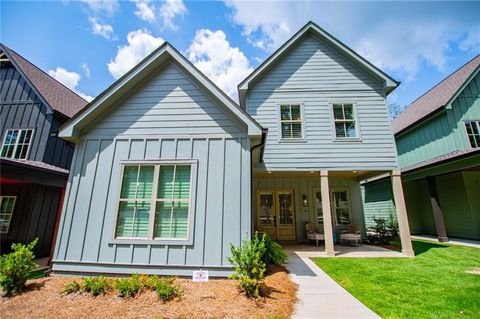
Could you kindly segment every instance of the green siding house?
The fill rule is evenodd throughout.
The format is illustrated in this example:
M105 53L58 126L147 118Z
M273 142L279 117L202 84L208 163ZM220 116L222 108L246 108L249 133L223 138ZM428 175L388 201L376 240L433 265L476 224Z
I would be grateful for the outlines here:
M406 108L392 123L400 164L402 168L402 177L410 226L412 234L436 235L440 241L447 241L449 236L470 239L480 239L480 59L480 55L476 57L446 78ZM385 216L387 211L392 209L393 203L388 182L381 179L367 181L362 188L367 223L374 215Z

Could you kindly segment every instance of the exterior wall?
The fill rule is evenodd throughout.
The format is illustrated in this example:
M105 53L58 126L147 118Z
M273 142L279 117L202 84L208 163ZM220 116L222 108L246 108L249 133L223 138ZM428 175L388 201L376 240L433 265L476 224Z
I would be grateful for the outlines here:
M76 146L55 253L53 270L58 273L72 272L85 273L152 273L170 275L191 275L191 270L201 268L210 270L210 275L227 275L232 270L226 258L230 252L230 243L237 245L251 235L250 192L250 143L246 133L246 128L233 126L234 120L176 66L170 65L146 81L110 113L82 134L80 142ZM197 159L196 197L192 206L194 225L192 245L163 245L152 243L119 243L113 240L117 203L121 178L120 161L129 159Z
M43 159L43 162L48 163L55 166L67 169L70 169L71 164L75 145L59 138L58 137L49 135L49 137L45 146L45 151ZM62 125L69 119L57 113L52 116L51 128L50 130L52 133L57 132L61 125Z
M382 218L387 220L391 212L396 218L395 204L394 206L391 181L389 178L388 180L380 182L368 184L361 187L362 194L363 206L365 218L365 223L367 228L375 225L373 218Z
M10 247L12 243L22 243L26 244L38 237L39 241L34 251L36 257L48 257L50 253L57 211L61 195L61 188L35 184L1 184L2 195L9 196L17 196L16 201L8 234L2 234L1 239L1 254L6 253L10 251Z
M466 191L470 206L470 212L472 217L473 223L471 224L476 224L477 228L477 236L475 236L480 238L480 172L470 171L463 171L463 177Z
M413 181L403 183L405 200L407 208L410 229L412 234L424 234L436 236L436 231L434 217L429 196L427 183L425 179Z
M264 162L255 166L256 171L266 170L277 171L330 169L333 170L385 170L397 168L397 161L395 147L387 113L387 108L382 84L369 78L364 71L334 49L326 45L312 35L303 39L282 58L264 75L255 83L251 85L246 97L246 109L268 132L263 158ZM356 104L357 122L361 139L360 141L334 141L333 117L330 102L350 102ZM280 142L279 121L279 104L297 104L302 102L304 106L305 141L297 142Z
M266 189L290 189L294 190L294 195L296 218L296 233L297 241L306 241L305 224L309 222L316 224L316 214L314 205L315 195L315 190L320 191L320 178L317 172L316 177L253 177L252 202L253 211L254 229L256 229L256 210L257 190ZM360 185L354 178L343 178L329 177L329 184L330 190L337 188L343 188L347 189L350 202L351 218L352 223L360 225L363 233L365 228ZM309 200L309 206L305 208L302 204L302 195L308 196ZM346 228L336 227L340 230Z
M396 137L396 141L399 157L401 167L407 167L432 158L458 150L464 150L470 148L464 125L465 120L480 120L480 73L477 74L454 101L445 110L425 121L419 125Z

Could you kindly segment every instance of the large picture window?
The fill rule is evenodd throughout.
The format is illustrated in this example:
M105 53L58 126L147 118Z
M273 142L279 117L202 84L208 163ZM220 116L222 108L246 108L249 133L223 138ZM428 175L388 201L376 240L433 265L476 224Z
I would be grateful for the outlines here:
M343 139L358 138L356 123L355 118L354 108L353 104L333 104L333 114L335 131L335 135L337 139Z
M0 156L6 158L23 159L27 159L29 149L32 139L33 133L33 129L8 129L5 134L3 142Z
M480 146L480 121L466 121L465 124L466 129L468 138L470 143L471 148L479 148Z
M192 163L187 163L161 164L124 165L118 209L117 225L115 234L116 238L125 238L171 240L187 240L189 236L189 224L192 190Z
M9 228L11 221L16 200L16 196L0 196L0 234L4 234L8 233Z
M280 105L280 115L281 137L283 139L303 139L303 125L302 112L301 105L297 104L295 105Z

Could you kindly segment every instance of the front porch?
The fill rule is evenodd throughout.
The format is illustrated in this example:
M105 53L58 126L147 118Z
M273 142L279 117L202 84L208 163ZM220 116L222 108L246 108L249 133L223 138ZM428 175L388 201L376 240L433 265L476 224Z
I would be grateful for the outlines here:
M253 174L252 186L253 220L254 230L263 233L267 233L271 238L284 244L306 243L313 237L319 238L319 242L322 246L314 246L319 243L313 239L311 251L316 252L322 251L324 256L361 256L362 249L368 255L376 256L384 251L378 247L361 245L356 247L338 245L347 243L345 233L358 238L352 243L360 243L366 240L367 236L360 181L378 175L387 173L391 175L393 193L395 198L397 215L402 245L402 252L404 256L413 256L412 248L400 175L398 171L331 171L324 170L320 171L271 172L257 172ZM397 253L392 255L402 255Z
M395 257L403 257L401 252L392 250L378 246L362 244L361 245L355 246L334 245L335 255L336 257L353 258L369 258L388 257L386 258ZM307 258L328 257L325 251L325 245L320 245L318 246L310 244L287 244L282 246L288 256L297 256L301 258Z

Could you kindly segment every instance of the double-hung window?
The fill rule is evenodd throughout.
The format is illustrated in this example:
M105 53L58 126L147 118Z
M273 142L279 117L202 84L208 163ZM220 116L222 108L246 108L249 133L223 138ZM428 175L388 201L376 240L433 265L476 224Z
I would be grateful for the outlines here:
M290 105L280 105L280 115L281 137L283 139L291 140L296 139L303 139L303 122L301 105L297 104Z
M357 129L357 124L355 120L354 105L352 104L333 104L333 113L335 132L335 137L338 139L343 139L358 138Z
M467 134L470 144L471 148L480 148L480 120L476 120L478 121L466 121L465 124Z
M334 216L336 225L345 225L350 224L350 207L348 198L348 194L347 190L341 189L343 190L336 190L332 191L332 197Z
M6 158L23 159L27 159L28 153L29 148L32 140L33 134L33 129L8 129L5 134L2 147L0 156Z
M0 196L0 234L4 234L8 233L9 228L11 221L16 200L16 196Z
M118 213L115 237L120 239L127 238L165 240L188 240L190 236L189 231L192 194L192 163L184 163L151 164L128 164L124 166L122 182L118 207Z

